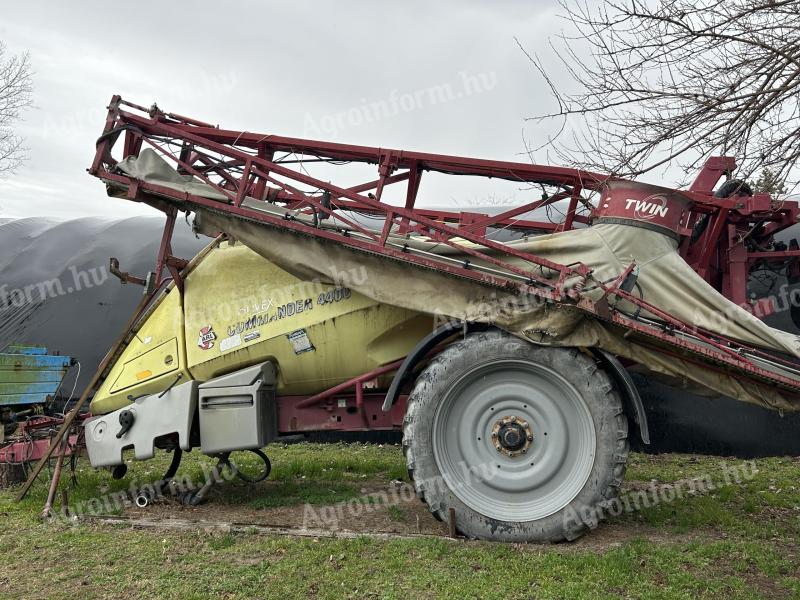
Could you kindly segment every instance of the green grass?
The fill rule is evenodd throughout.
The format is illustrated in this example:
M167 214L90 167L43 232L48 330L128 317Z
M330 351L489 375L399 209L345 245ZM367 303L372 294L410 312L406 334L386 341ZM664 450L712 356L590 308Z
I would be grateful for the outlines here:
M665 528L677 533L683 533L699 528L723 528L726 532L769 539L774 536L800 539L800 458L772 458L750 461L681 455L652 456L633 454L627 472L627 490L636 482L670 483L694 478L709 477L716 487L712 492L661 503L612 520L625 523L638 521ZM734 468L739 474L739 483L735 479Z
M387 507L387 512L392 520L401 522L405 520L405 514L403 510L399 506L395 505L391 505Z
M340 502L359 497L361 488L351 484L327 481L311 481L305 480L300 482L286 481L275 487L276 494L267 494L254 498L245 490L239 494L229 496L225 501L234 501L238 500L254 508L268 508L282 506L289 506L306 503L315 504L329 504Z
M349 539L279 537L254 533L212 533L204 531L145 530L87 524L41 523L37 517L45 496L44 477L23 503L13 503L13 490L0 492L0 597L48 598L52 597L229 598L474 598L503 596L509 598L800 598L800 460L784 458L756 460L757 473L726 483L723 470L741 466L741 460L675 455L655 457L633 454L623 495L647 490L650 485L676 484L695 477L708 477L716 486L709 494L687 495L615 517L579 543L553 546L510 545L428 538L381 540L365 537ZM394 446L300 444L267 448L274 467L270 480L254 488L232 483L213 501L258 509L304 503L325 504L359 496L365 484L406 478L401 450ZM70 489L71 503L129 486L80 464L79 487ZM141 481L155 480L167 465L166 457L152 462L131 464L130 478ZM187 455L181 473L198 478L212 462L195 454ZM390 520L407 519L403 507L386 506Z

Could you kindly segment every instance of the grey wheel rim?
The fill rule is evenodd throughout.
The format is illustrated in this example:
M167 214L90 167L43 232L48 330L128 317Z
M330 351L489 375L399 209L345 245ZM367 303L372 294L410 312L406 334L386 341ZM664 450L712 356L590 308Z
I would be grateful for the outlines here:
M511 522L533 521L550 516L567 506L583 488L591 474L596 452L596 434L590 410L582 396L573 385L553 369L534 362L504 359L482 363L460 377L442 399L435 413L432 431L432 449L437 466L446 485L465 505L489 518ZM524 432L527 443L519 444L519 433Z

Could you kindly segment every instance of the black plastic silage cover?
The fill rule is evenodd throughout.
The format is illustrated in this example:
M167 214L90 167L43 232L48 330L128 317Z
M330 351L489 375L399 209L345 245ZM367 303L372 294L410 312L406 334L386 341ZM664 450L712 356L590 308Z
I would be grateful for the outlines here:
M119 258L121 270L142 276L153 269L164 220L157 217L135 217L117 220L86 218L65 221L43 218L34 218L0 221L0 349L12 343L43 345L52 351L71 356L82 363L76 395L87 385L95 369L130 317L143 292L142 286L121 283L109 271L109 257ZM208 242L207 238L196 239L184 222L178 222L173 242L173 252L179 256L189 259ZM73 368L63 383L70 391L76 372Z

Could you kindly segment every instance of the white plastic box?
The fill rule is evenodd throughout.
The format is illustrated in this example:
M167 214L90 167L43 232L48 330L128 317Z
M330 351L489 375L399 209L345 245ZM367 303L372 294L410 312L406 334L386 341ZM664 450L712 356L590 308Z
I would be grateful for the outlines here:
M276 376L274 365L268 362L210 380L200 385L198 403L201 451L207 455L237 450L261 448L277 437L277 407L275 398Z

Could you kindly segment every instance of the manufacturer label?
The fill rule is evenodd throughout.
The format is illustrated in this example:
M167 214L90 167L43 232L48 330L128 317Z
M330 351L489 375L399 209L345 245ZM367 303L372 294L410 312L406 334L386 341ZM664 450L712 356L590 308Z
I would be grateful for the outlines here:
M213 330L213 326L209 325L200 329L199 337L197 344L201 349L206 350L213 348L214 342L217 338L216 334Z
M658 216L665 218L669 210L667 204L667 200L664 196L658 195L653 195L642 200L626 199L626 210L633 209L635 218L642 220L651 220Z

